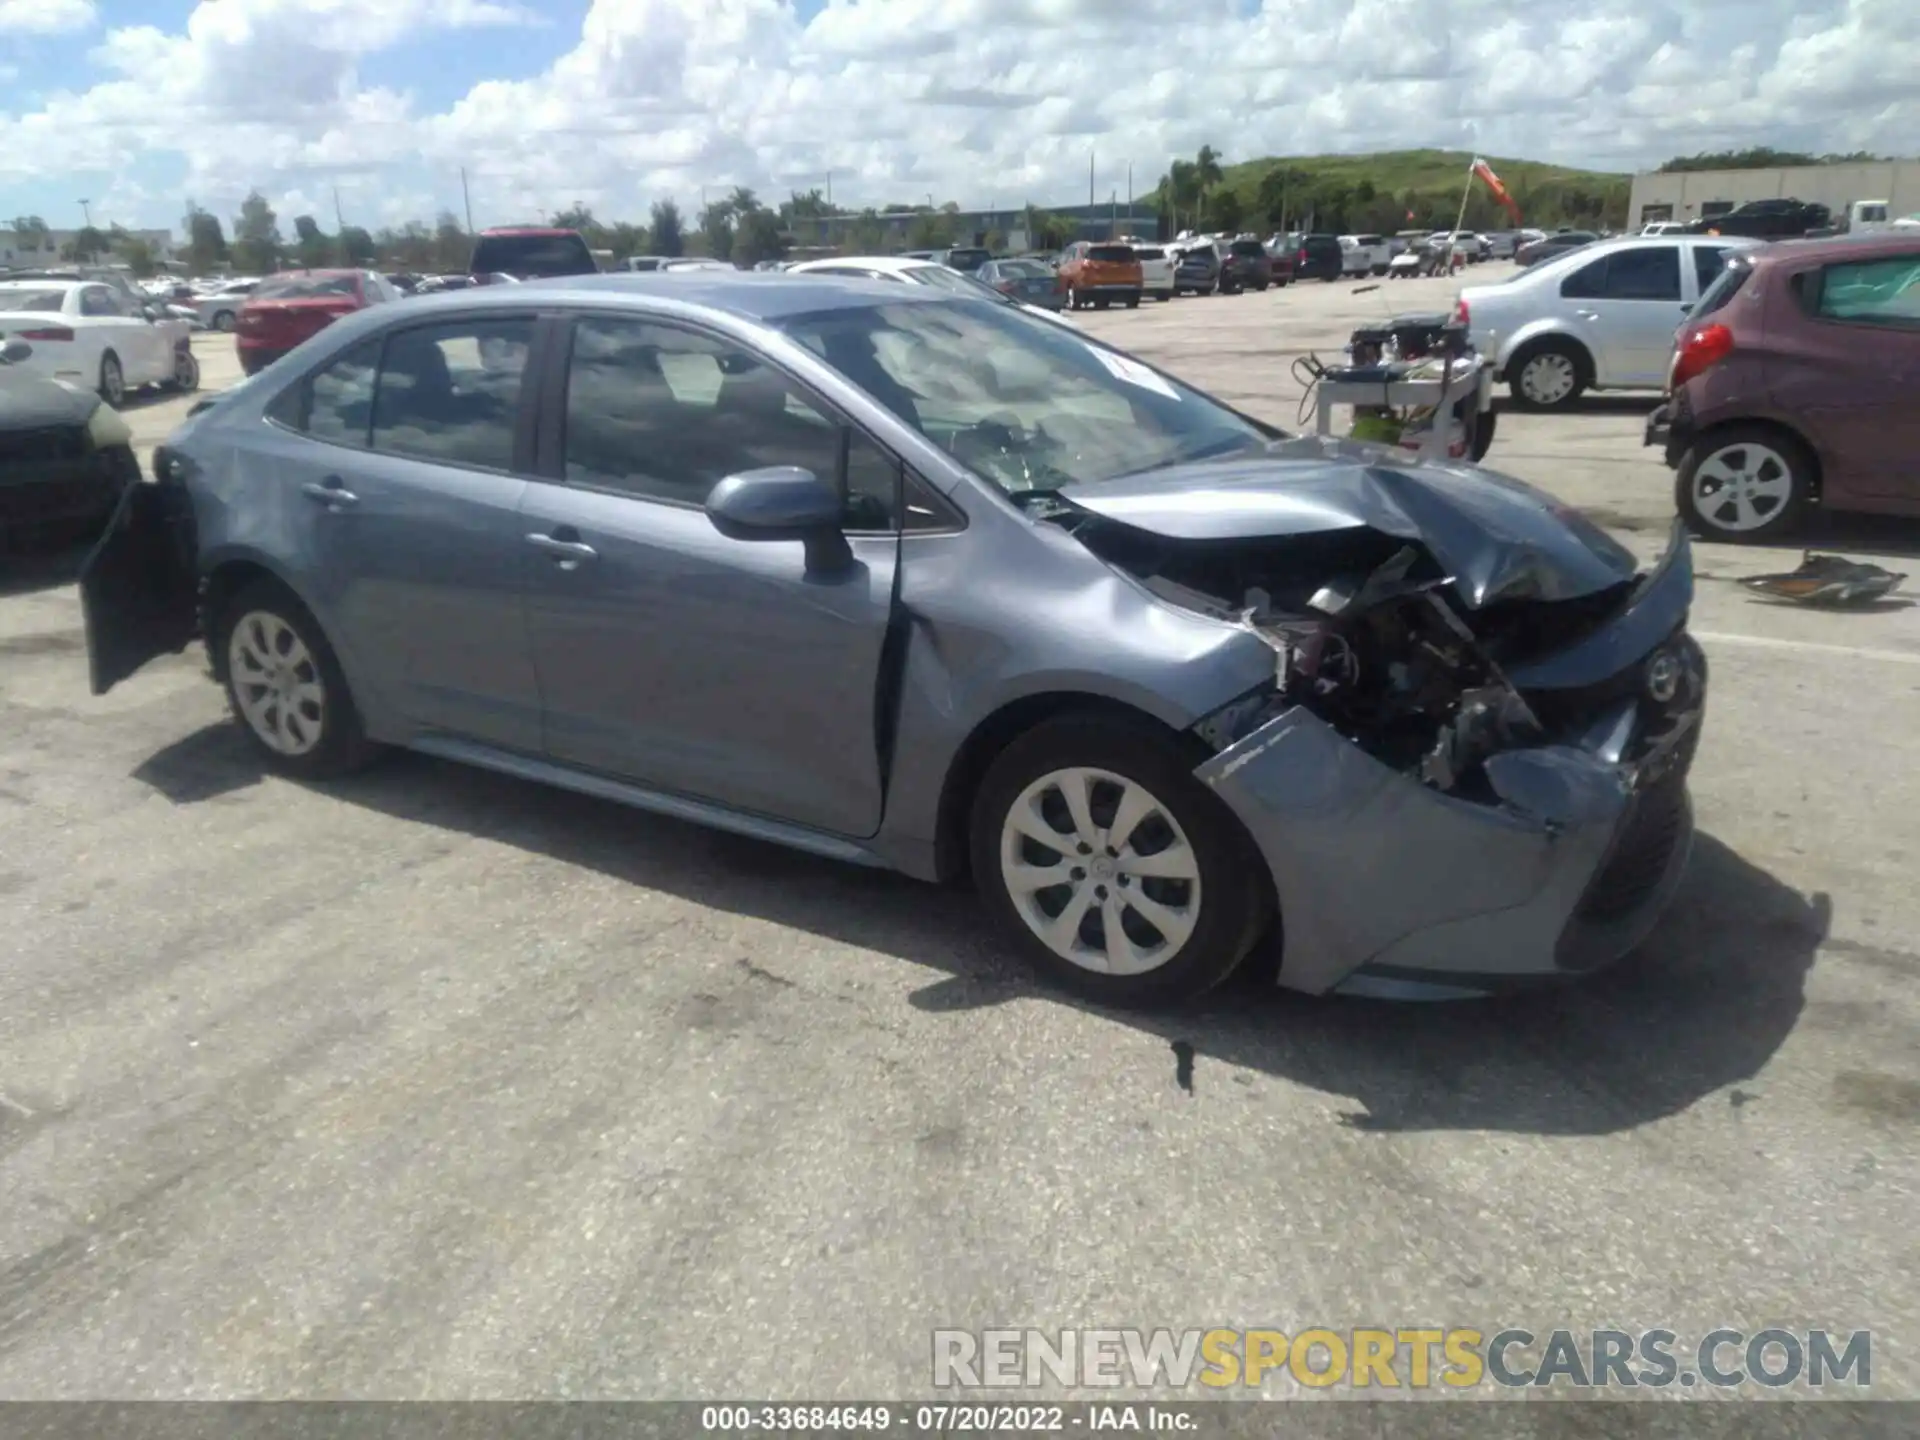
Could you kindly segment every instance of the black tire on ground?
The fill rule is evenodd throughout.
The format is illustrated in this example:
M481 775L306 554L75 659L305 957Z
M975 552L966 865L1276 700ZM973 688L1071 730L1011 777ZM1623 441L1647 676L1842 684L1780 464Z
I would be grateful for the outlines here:
M108 350L102 354L97 390L100 397L109 407L117 409L125 402L127 392L122 365L115 352Z
M1266 928L1274 907L1265 864L1249 836L1225 804L1192 775L1193 759L1147 720L1084 712L1047 720L1011 743L991 764L974 800L969 841L973 875L987 909L1009 940L1042 975L1064 988L1102 1004L1136 1007L1167 1005L1200 996L1231 975ZM1025 924L1007 888L999 860L1002 830L1009 809L1030 784L1053 771L1072 767L1099 768L1144 786L1174 816L1194 850L1200 875L1200 914L1192 935L1166 962L1140 975L1113 975L1084 968L1057 954Z
M1546 337L1526 345L1504 366L1515 408L1538 412L1563 409L1575 402L1591 383L1592 371L1591 356L1576 342L1559 337ZM1571 387L1551 399L1538 398L1528 393L1528 367L1536 362L1548 362L1557 357L1572 367Z
M1163 303L1171 301L1177 292L1170 290L1157 292L1155 295L1156 302Z
M1255 288L1258 292L1263 293L1267 291L1271 282L1263 281L1256 283Z
M296 778L313 780L337 777L362 768L378 754L378 747L367 738L345 677L321 627L295 595L275 580L259 580L245 586L227 599L211 622L212 647L235 721L257 754L273 769ZM312 661L303 670L302 679L318 679L324 697L316 715L305 722L319 725L321 739L303 754L288 755L272 747L246 718L239 696L245 677L235 677L230 659L234 629L252 616L274 616L292 630Z
M223 309L214 314L211 324L213 329L222 332L231 332L237 327L237 317L235 311Z
M1142 296L1136 292L1126 296L1124 302L1127 309L1136 309L1140 307Z
M1696 438L1682 457L1675 476L1675 500L1677 512L1694 532L1706 538L1735 543L1771 542L1801 527L1817 490L1818 464L1810 450L1798 437L1783 429L1762 423L1737 423L1716 428ZM1744 530L1730 529L1716 517L1718 511L1710 497L1704 504L1694 497L1695 480L1704 462L1739 451L1744 447L1765 448L1786 471L1790 488L1787 499L1757 526ZM1770 471L1775 461L1767 461L1761 469Z
M1101 310L1105 310L1109 308L1110 302L1110 297L1103 295L1093 297L1093 304L1096 309Z

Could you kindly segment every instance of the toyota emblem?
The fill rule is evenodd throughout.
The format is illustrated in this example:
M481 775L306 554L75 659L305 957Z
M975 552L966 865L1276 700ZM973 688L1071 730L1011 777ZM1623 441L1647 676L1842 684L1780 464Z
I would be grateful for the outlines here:
M1660 651L1653 656L1646 667L1646 688L1649 695L1656 703L1664 705L1672 701L1678 692L1682 676L1682 665L1678 658L1669 651Z

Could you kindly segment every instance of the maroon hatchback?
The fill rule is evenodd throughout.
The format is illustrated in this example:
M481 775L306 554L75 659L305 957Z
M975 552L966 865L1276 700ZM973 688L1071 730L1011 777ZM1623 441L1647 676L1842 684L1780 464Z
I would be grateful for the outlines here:
M1920 230L1796 241L1728 254L1725 269L1681 326L1670 365L1666 401L1647 421L1646 444L1664 446L1667 463L1676 470L1676 503L1680 514L1701 536L1730 540L1770 540L1792 529L1814 504L1828 509L1920 516Z
M316 269L273 274L260 282L239 310L236 328L237 354L245 373L252 376L342 316L374 304L399 298L399 292L373 271Z

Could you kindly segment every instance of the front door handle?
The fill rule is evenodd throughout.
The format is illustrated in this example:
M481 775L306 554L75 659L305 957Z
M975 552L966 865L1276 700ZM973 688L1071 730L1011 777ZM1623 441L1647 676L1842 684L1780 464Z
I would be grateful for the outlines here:
M302 487L302 494L316 503L324 505L331 511L338 511L358 503L358 496L346 489L341 477L333 475L325 477L320 483L310 483Z
M1579 318L1589 321L1596 321L1600 318L1597 312L1582 309L1575 312Z
M554 560L558 568L569 571L578 568L579 564L597 559L597 552L592 546L567 535L555 535L532 533L525 537L528 544L549 554Z

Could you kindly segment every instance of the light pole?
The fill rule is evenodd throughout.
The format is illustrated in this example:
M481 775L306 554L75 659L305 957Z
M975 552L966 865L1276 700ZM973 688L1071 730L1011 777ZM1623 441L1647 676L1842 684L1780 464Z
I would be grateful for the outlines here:
M84 198L78 201L83 211L83 221L86 228L92 228L91 224L90 209L90 200Z

